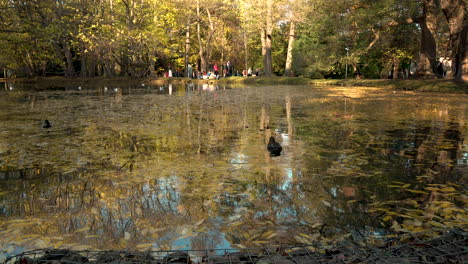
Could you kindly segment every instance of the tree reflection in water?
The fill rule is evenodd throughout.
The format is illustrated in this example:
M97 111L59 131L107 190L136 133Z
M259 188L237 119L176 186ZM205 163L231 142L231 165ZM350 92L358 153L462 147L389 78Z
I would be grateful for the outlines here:
M186 86L158 87L82 87L81 91L72 86L46 90L21 87L0 92L1 121L0 162L0 244L14 244L26 247L68 247L76 249L117 249L122 248L151 249L255 247L278 243L309 243L318 239L324 241L355 231L373 233L427 231L432 234L447 228L466 225L466 192L462 186L466 182L468 154L464 140L467 134L467 95L396 93L383 89L330 87L322 88L300 87L266 87L231 89L212 85L206 88L191 84ZM280 157L271 157L265 149L271 134L279 139L284 149ZM54 125L48 133L41 130L41 123L47 117Z

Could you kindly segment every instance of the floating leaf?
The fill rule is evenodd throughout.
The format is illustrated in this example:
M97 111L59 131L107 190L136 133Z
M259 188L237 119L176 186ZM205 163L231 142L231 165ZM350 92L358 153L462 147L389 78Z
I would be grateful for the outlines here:
M446 228L448 227L438 222L434 221L430 221L429 223L434 226L442 228Z
M153 243L143 243L145 244L140 244L136 245L136 248L140 250L148 249L149 248L153 246Z
M403 189L406 191L414 193L423 194L428 194L428 192L423 191L419 190L407 189Z
M387 216L383 218L383 221L388 221L392 219L392 216Z

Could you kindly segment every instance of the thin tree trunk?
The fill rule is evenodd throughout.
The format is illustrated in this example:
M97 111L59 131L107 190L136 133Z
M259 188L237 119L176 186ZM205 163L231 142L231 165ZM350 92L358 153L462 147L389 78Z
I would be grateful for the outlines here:
M272 0L266 0L266 6L267 12L266 14L264 27L261 31L262 54L263 60L264 73L267 77L272 75L272 65L271 42L271 36L273 27L272 26L272 11L273 5Z
M205 8L207 12L207 15L209 23L209 32L205 45L205 56L206 56L205 60L207 64L210 62L211 58L211 44L214 33L214 23L212 19L210 10L207 8Z
M88 77L87 70L87 66L86 53L83 52L80 57L81 65L80 71L80 75L83 79L84 78Z
M399 78L398 74L399 70L399 66L400 62L398 59L394 62L393 69L393 79L397 79Z
M466 47L468 44L468 21L467 17L466 4L465 0L441 0L441 6L449 27L450 37L450 44L449 46L451 51L452 69L451 76L457 81L468 81L468 50Z
M185 60L184 64L185 70L185 76L190 78L188 68L189 61L190 43L190 21L187 21L186 32L185 49Z
M200 71L202 72L206 72L207 67L206 66L206 62L204 46L202 40L201 36L200 21L201 17L200 16L200 2L201 1L197 0L197 4L196 8L197 14L197 36L199 44L199 51L200 67Z
M71 77L75 75L75 72L73 66L73 61L72 54L70 48L70 46L65 41L64 45L63 50L65 56L66 62L65 77Z
M243 32L244 49L245 54L244 52L244 65L245 63L244 67L247 71L248 67L248 48L247 37L246 30L244 27Z
M421 48L418 63L418 68L416 74L420 77L433 77L436 69L436 42L435 38L436 34L437 18L436 12L437 8L435 0L423 0L423 16L420 22L421 30Z
M293 47L295 39L295 34L296 22L293 20L291 20L290 25L290 29L288 45L286 61L284 76L294 76L294 74L292 70L293 58Z
M264 75L265 73L265 68L267 63L266 60L266 42L265 37L266 39L266 33L264 29L262 29L260 33L261 33L261 38L262 54L262 61L264 69Z

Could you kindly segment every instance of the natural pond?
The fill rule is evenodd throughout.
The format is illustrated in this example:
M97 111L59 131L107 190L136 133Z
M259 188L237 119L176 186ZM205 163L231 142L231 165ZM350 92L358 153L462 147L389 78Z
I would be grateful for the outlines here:
M110 86L52 87L30 84L0 83L0 248L26 249L52 247L77 249L192 249L262 247L271 244L294 244L333 240L355 232L371 236L413 232L437 233L455 227L466 227L468 159L468 95L396 91L379 88L282 86L232 88L214 84ZM270 156L266 146L271 135L282 144L281 156ZM44 127L44 120L50 120L51 128Z

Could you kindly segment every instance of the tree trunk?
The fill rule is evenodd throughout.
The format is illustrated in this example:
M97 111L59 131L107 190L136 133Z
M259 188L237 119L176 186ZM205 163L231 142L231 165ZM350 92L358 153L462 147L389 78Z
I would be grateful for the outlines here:
M267 8L267 12L266 16L265 27L261 32L262 53L263 59L264 74L267 76L271 76L272 74L272 65L271 42L271 36L273 27L272 26L272 7L273 5L272 0L267 0L266 2Z
M442 0L440 1L443 12L448 23L450 35L450 42L449 46L451 51L452 69L451 76L457 81L468 81L468 56L466 47L468 44L468 21L467 17L466 4L465 0Z
M290 25L290 29L288 45L286 61L284 76L294 76L294 74L292 70L293 56L293 47L295 39L295 32L296 22L293 20L291 20Z
M96 75L96 68L97 62L95 56L90 56L89 61L87 65L87 71L88 77L95 77Z
M396 59L392 67L393 67L393 76L392 76L394 80L399 78L398 73L399 73L399 69L400 61L399 59Z
M248 47L247 36L245 26L243 29L243 33L244 49L244 68L246 69L250 68L248 66Z
M185 70L185 76L190 78L188 68L189 61L190 43L190 21L187 21L186 32L185 49L185 60L184 64Z
M272 65L271 44L271 35L267 33L267 31L266 30L262 30L261 34L262 40L262 53L263 59L264 75L267 76L271 76L272 74Z
M72 77L76 74L75 73L73 66L73 60L71 51L69 46L68 43L64 42L63 50L66 61L65 76L66 77Z
M84 78L88 77L87 70L87 64L86 55L83 50L83 52L80 57L81 65L80 71L80 75L83 79Z
M207 69L206 64L207 66L204 47L201 36L200 21L201 20L200 13L200 2L201 1L197 0L197 4L196 8L197 14L197 36L199 44L199 51L200 67L200 71L202 72L206 72Z
M419 22L421 29L421 44L417 70L416 75L423 78L428 77L434 77L434 73L436 68L436 39L435 41L437 22L437 13L436 15L437 8L435 0L423 0L423 16Z

